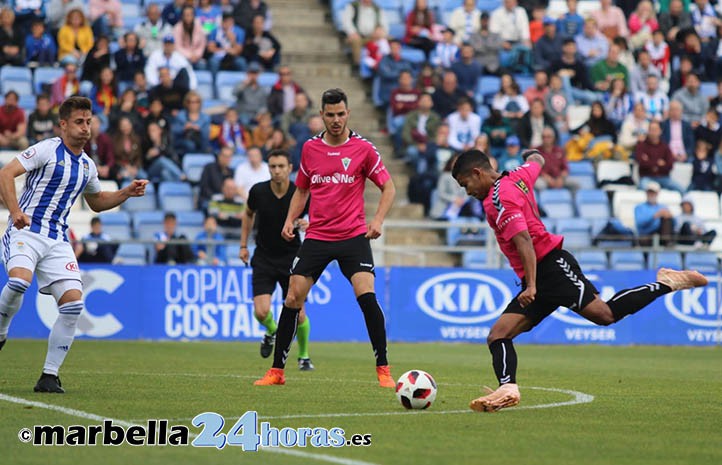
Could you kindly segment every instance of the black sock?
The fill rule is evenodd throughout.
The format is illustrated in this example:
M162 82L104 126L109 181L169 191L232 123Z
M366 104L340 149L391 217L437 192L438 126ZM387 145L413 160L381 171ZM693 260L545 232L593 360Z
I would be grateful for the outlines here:
M376 298L376 294L371 292L358 296L357 300L363 312L370 341L372 345L376 359L376 366L381 366L388 365L387 356L387 346L385 322L385 318L380 306Z
M616 322L627 316L635 313L643 308L659 297L670 292L672 288L658 282L643 285L636 288L622 290L613 296L607 303L611 310Z
M513 343L511 339L499 339L494 341L489 345L489 349L492 355L493 366L500 385L511 383L516 383L517 357Z
M298 308L290 308L284 305L279 319L276 334L273 368L277 368L284 369L292 342L295 337L300 309Z

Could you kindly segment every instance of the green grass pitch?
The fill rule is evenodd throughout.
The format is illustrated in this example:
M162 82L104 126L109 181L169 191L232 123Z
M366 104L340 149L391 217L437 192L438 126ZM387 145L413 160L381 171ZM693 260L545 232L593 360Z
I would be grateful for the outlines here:
M491 414L467 412L468 402L481 394L481 385L495 385L487 348L474 344L391 344L389 350L393 376L413 368L429 371L440 385L436 403L427 411L406 413L391 390L377 387L369 344L311 344L311 354L316 366L315 372L300 372L289 362L286 386L254 387L251 382L269 368L270 360L260 359L257 343L176 343L76 341L61 373L66 395L34 394L32 390L45 356L46 341L11 339L0 354L0 394L64 407L119 420L143 423L150 418L170 419L172 424L186 424L200 412L214 411L226 416L225 432L245 411L254 410L274 427L341 427L347 434L372 434L370 447L294 448L295 455L266 452L245 452L227 445L223 450L188 447L49 447L20 443L17 431L38 424L65 425L101 423L58 411L0 400L0 460L7 464L178 464L189 463L226 464L422 464L586 464L722 464L722 352L719 348L560 346L518 346L522 408ZM573 401L572 394L535 387L574 391L595 397L592 402L544 408L529 407ZM201 430L191 426L192 434Z

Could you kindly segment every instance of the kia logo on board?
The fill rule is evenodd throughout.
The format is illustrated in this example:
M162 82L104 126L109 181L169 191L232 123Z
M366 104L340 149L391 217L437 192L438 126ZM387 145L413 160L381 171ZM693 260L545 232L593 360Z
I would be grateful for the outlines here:
M665 296L664 302L667 309L675 318L692 325L706 327L717 327L721 326L722 320L722 306L720 306L718 301L717 284L715 283L706 287L690 289L672 293ZM711 278L710 280L711 284L715 278Z
M419 308L425 313L435 319L451 323L467 324L480 323L495 319L503 313L505 306L511 299L512 295L508 287L499 280L483 274L474 272L452 272L436 276L423 282L416 292L416 301Z

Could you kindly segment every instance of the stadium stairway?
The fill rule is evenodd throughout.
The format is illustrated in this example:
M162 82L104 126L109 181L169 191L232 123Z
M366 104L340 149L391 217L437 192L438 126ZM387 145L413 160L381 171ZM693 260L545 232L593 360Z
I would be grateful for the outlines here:
M350 127L375 144L394 180L397 191L397 199L389 215L389 219L424 219L422 205L407 203L407 192L409 171L403 162L393 158L391 144L388 136L381 133L379 126L380 115L366 96L367 90L362 80L351 73L350 64L344 52L344 46L330 19L330 11L318 0L268 0L273 13L273 32L282 44L283 62L291 66L294 78L308 93L315 107L319 106L321 94L328 88L339 87L345 90L349 98L349 106L352 112ZM390 245L444 245L444 236L435 230L388 228L385 235L385 244ZM441 266L459 265L459 258L445 253L427 253L425 259L426 265ZM416 257L406 254L386 253L384 265L416 265L420 262ZM367 217L373 216L380 196L379 191L369 182L366 189Z

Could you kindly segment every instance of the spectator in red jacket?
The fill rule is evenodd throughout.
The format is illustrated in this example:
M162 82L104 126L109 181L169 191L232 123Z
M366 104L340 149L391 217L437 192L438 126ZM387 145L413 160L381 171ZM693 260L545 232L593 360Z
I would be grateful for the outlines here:
M646 139L637 143L635 150L635 157L639 165L640 188L645 189L649 183L653 181L668 189L684 192L682 188L674 181L669 176L675 162L675 158L669 146L661 139L662 133L662 128L658 121L654 120L650 122L647 137Z
M409 46L420 49L425 53L426 61L429 61L430 53L434 49L436 44L432 37L435 20L433 12L428 7L427 0L416 0L414 8L408 14L406 20L406 31L404 41Z
M304 93L303 88L293 80L292 73L290 67L285 65L278 68L279 79L274 85L268 98L267 108L275 118L276 117L294 109L295 103L295 97L297 93Z
M19 96L15 91L11 90L5 94L4 104L0 108L0 148L21 149L25 149L28 145L28 140L26 136L26 132L27 126L24 111L18 107Z

